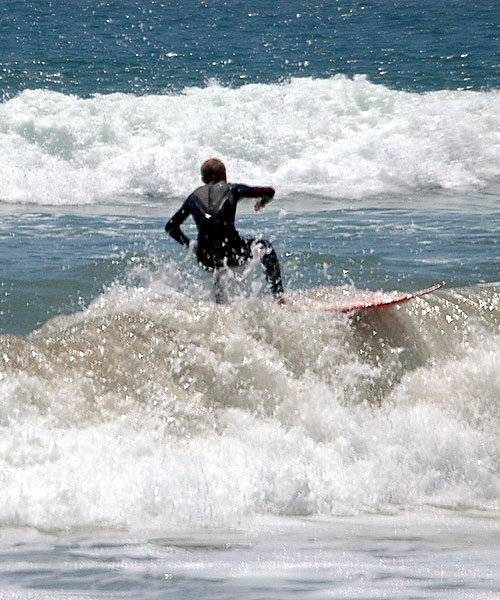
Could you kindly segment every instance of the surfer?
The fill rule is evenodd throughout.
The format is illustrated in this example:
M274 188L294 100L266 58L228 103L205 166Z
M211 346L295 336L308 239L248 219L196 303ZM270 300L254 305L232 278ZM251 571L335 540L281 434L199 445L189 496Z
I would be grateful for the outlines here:
M271 187L251 187L246 185L227 183L225 164L218 159L213 158L204 162L201 167L201 177L204 184L191 193L180 208L166 224L165 230L175 240L186 247L190 247L195 251L198 261L202 267L214 273L215 296L217 304L226 301L220 274L228 267L235 267L243 265L257 252L264 268L266 279L274 296L280 304L284 304L282 279L279 262L273 246L266 240L245 238L241 237L235 227L236 208L240 199L245 197L256 198L255 211L260 211L274 198L275 190ZM181 230L180 226L191 214L199 231L196 244Z

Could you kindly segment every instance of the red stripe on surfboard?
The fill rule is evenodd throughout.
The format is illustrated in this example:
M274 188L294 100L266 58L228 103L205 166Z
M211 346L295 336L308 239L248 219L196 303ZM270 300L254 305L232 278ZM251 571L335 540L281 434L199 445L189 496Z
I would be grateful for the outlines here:
M433 292L441 288L448 283L444 280L443 282L427 288L410 293L386 299L376 298L362 302L354 304L342 306L310 307L302 307L306 310L310 310L315 311L344 313L368 310L390 306L406 302L413 299Z

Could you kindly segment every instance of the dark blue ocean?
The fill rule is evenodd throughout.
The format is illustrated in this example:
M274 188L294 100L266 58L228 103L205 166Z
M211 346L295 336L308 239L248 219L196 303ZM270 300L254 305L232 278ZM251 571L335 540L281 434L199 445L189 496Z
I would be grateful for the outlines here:
M393 90L423 92L443 90L496 90L500 84L499 7L494 0L472 2L464 0L379 1L291 2L216 2L188 1L178 4L155 0L138 2L129 0L95 2L75 1L69 4L61 1L21 2L5 0L1 9L1 52L2 93L10 98L27 89L51 90L84 98L97 94L121 93L140 95L174 93L193 86L205 87L212 79L228 87L239 87L250 83L263 84L283 83L295 77L330 78L341 74L349 78L362 74L372 82Z
M163 1L4 0L0 6L0 592L1 600L242 598L254 600L394 598L494 600L500 596L500 369L500 4L496 2L381 0L321 2ZM228 305L215 305L210 275L201 272L192 255L165 235L164 224L199 182L199 164L213 155L225 161L230 181L276 187L276 198L258 214L250 203L240 202L237 224L242 234L272 240L282 267L289 308L281 309L270 298L258 260L227 275ZM320 310L425 288L447 280L438 292L389 308L349 316ZM185 222L185 232L194 236L194 224Z

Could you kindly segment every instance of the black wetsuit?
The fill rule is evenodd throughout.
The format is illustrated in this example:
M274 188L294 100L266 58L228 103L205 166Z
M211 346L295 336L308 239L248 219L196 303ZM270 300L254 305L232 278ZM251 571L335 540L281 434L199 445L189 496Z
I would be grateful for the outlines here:
M233 267L241 265L252 257L252 247L259 246L265 249L261 259L268 281L275 296L282 295L283 289L280 268L276 254L271 244L265 240L246 239L240 236L235 227L235 215L238 201L243 197L260 198L272 198L275 192L271 187L251 187L240 184L230 184L224 181L210 183L197 188L185 201L182 206L167 223L165 229L179 243L188 246L191 240L181 231L180 226L191 214L198 228L197 251L197 260L207 269L216 271L226 266Z

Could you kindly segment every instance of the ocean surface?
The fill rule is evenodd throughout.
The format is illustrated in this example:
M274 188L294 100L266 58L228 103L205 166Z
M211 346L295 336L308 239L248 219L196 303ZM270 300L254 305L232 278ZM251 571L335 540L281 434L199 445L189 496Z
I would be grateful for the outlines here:
M2 1L0 13L0 600L315 599L499 599L500 590L500 4L495 0L242 1L78 0ZM230 181L276 187L276 199L258 214L250 202L241 201L236 225L244 235L271 239L281 261L288 306L281 310L269 295L258 260L227 276L228 305L215 305L211 280L189 253L165 235L164 224L199 181L199 164L213 155L226 161ZM319 309L414 291L447 280L441 290L395 307L350 316Z

